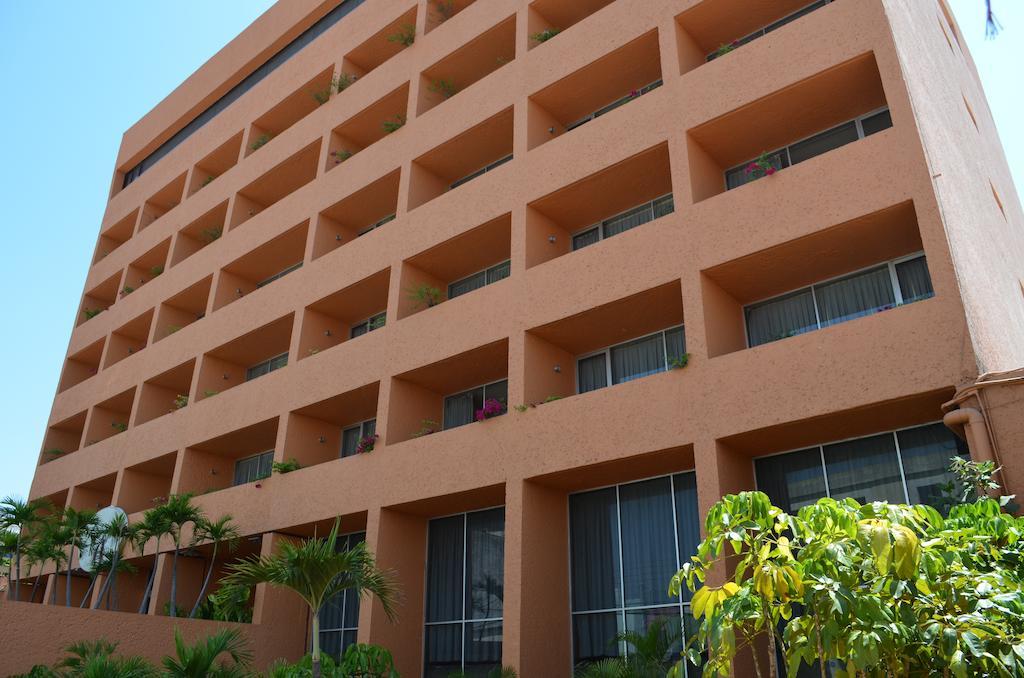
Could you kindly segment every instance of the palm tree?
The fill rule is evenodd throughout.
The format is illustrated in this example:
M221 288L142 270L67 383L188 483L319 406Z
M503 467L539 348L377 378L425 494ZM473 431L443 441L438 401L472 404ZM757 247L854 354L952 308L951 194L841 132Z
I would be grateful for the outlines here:
M274 586L290 589L300 596L309 607L312 618L312 678L320 678L321 672L319 630L321 609L325 602L344 590L352 590L356 595L371 594L379 600L389 620L395 620L395 606L398 593L392 574L378 569L373 557L362 543L350 549L339 552L336 548L340 520L336 520L327 539L307 539L296 544L284 542L278 553L262 557L253 556L229 567L230 572L222 582L222 587L250 587L259 583L268 583Z
M67 506L64 512L64 523L70 533L70 551L68 557L69 565L65 585L65 607L70 606L71 592L71 569L70 565L74 560L74 554L76 547L81 551L85 536L97 523L96 512L88 509L79 511Z
M63 564L68 563L68 554L66 548L69 538L69 532L63 522L61 513L56 515L49 515L37 522L30 546L39 559L42 569L45 569L46 563L52 561L54 565L53 582L50 604L57 605L57 591L59 584L59 572ZM41 602L46 603L45 599Z
M204 518L197 523L194 538L194 542L207 541L213 541L213 551L204 578L201 588L194 605L190 613L189 618L195 617L204 598L216 561L219 542L227 542L227 546L230 552L235 549L240 534L232 522L232 516L228 514L212 522Z
M192 494L171 495L163 507L164 517L168 524L169 532L173 539L174 545L171 573L171 583L169 615L173 617L177 615L176 599L177 587L177 562L181 544L182 529L190 522L195 528L204 518L204 514L200 508L191 503Z
M101 531L102 536L113 542L109 555L110 561L108 575L92 609L97 609L104 596L107 596L107 605L109 610L110 598L116 579L123 550L125 543L131 541L134 535L134 527L129 525L126 515L119 513L110 519Z
M101 639L94 641L80 641L65 648L69 655L55 665L56 671L52 671L46 675L88 678L155 678L156 674L154 668L145 659L136 656L125 658L114 656L117 644Z
M643 633L632 631L621 632L615 638L615 643L624 642L630 646L627 657L608 658L582 667L576 673L577 678L660 678L666 675L666 661L673 647L682 637L681 631L674 628L675 624L666 619L653 619Z
M152 537L156 539L156 551L154 555L154 561L140 605L138 613L143 614L147 611L155 578L157 560L160 550L160 542L162 537L171 533L171 528L163 506L158 506L145 512L142 522L136 535L135 546L141 557L145 552L145 546Z
M106 539L103 533L103 526L97 522L84 531L82 539L83 545L81 552L83 552L87 543L91 555L92 567L88 570L90 577L90 583L80 602L79 608L85 608L98 579L101 569L100 565L105 560Z
M186 645L177 628L175 634L176 657L165 656L162 661L167 678L241 678L249 675L244 666L251 660L251 654L247 649L241 633L236 629L223 629L192 646ZM234 663L230 664L223 662L216 664L217 658L226 653Z
M27 530L41 520L41 513L48 503L42 500L25 501L7 495L0 503L0 529L8 530L13 528L17 535L9 569L8 599L12 598L16 600L20 600L20 578L21 574L20 561L22 545L26 542L28 535Z

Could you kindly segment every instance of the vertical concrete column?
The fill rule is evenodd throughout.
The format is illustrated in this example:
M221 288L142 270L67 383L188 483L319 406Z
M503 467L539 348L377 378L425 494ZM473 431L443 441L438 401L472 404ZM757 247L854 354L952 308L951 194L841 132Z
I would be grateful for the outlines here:
M680 62L678 50L677 25L674 17L669 17L661 21L658 26L660 60L663 82L668 83L672 82L680 75Z
M398 608L398 620L395 624L388 620L380 603L375 600L365 601L360 610L359 641L381 645L390 649L394 657L396 668L401 675L418 676L422 673L425 570L427 539L427 521L425 517L385 508L369 508L367 519L367 547L375 554L378 566L394 573L400 589L401 602Z
M281 647L289 648L285 659L293 661L307 652L311 645L310 630L311 621L308 607L298 595L289 590L264 584L256 585L253 601L253 624L262 624L273 625L274 635L281 639ZM295 539L279 533L264 533L261 547L261 556L268 556L273 554L283 542Z
M504 664L516 667L520 676L567 676L572 663L568 569L568 521L567 498L565 491L526 481L509 479L506 486L505 567L504 598Z
M507 404L509 412L517 405L528 402L525 394L526 372L526 367L525 332L518 331L509 336L508 347L508 383Z

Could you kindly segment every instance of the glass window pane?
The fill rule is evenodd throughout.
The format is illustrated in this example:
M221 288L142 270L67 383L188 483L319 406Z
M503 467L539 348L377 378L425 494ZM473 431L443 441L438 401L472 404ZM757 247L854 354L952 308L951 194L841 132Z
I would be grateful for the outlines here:
M747 171L748 163L727 171L725 175L726 181L726 189L730 190L754 181L759 177ZM785 155L785 150L767 155L769 164L777 170L782 169L788 166L788 162Z
M654 214L654 218L658 218L670 214L674 212L674 199L672 195L668 195L654 201L653 206Z
M893 435L888 433L864 438L823 446L830 495L837 500L852 497L862 504L877 501L903 504L906 500Z
M653 219L653 212L650 204L647 204L631 210L625 213L611 218L602 222L602 226L604 237L607 238L631 229L648 222Z
M509 277L510 273L510 261L507 261L493 267L487 271L487 285Z
M266 478L271 475L272 471L274 453L272 450L261 455L258 462L258 478Z
M667 358L670 360L674 358L679 358L686 353L685 340L685 332L683 327L666 330L665 339L667 347Z
M428 625L425 630L425 678L446 678L451 673L461 669L462 659L462 624L447 624L445 625Z
M325 654L329 655L336 660L340 659L343 651L343 631L321 631L320 638L321 651Z
M467 676L474 677L487 678L489 673L495 668L501 666L502 656L503 622L499 621L469 623L465 624L465 665L464 669Z
M356 426L344 430L342 435L341 456L343 458L355 455L360 437L360 427Z
M233 484L237 486L249 482L250 468L253 463L253 459L242 459L237 461L236 460L234 475Z
M773 31L825 5L827 0L819 0L802 9L797 11L770 25L765 28L765 33Z
M859 139L856 124L851 121L794 144L789 147L790 162L794 165L852 142Z
M504 508L467 514L466 579L466 619L492 619L501 617L503 608L504 536L505 515Z
M617 384L664 371L666 367L662 334L659 334L611 348L610 352L611 356L612 383Z
M600 240L600 235L599 228L593 228L573 236L572 247L574 251L596 243Z
M484 389L484 399L493 399L498 401L507 406L507 400L508 384L507 379L487 385Z
M896 272L904 304L932 297L934 292L927 265L926 258L923 256L895 264Z
M428 622L462 620L463 594L464 520L464 515L450 517L432 520L429 524L427 564L426 618Z
M350 338L355 338L362 335L366 334L369 330L368 321L363 322L352 326L350 332Z
M583 393L602 388L607 387L607 378L606 355L603 353L578 360L578 392Z
M372 419L367 421L362 424L362 436L367 437L374 435L376 430L376 419Z
M701 520L697 499L696 477L694 472L673 475L673 483L675 495L676 515L679 551L679 565L689 561L690 557L696 554L697 548L701 540L700 530ZM689 600L692 594L687 587L683 586L682 596L685 601Z
M755 459L755 476L758 490L768 495L774 505L789 513L794 513L802 507L813 503L827 494L826 490L820 448L813 448L774 456Z
M749 346L753 347L817 329L817 324L812 293L809 288L786 296L773 299L749 306L745 310L746 322Z
M343 632L342 651L342 656L348 647L357 643L357 630L348 630Z
M322 631L343 629L344 623L345 591L332 597L326 601L321 609L320 620L320 627Z
M620 486L619 491L621 530L622 571L625 607L631 607L672 602L674 598L668 595L666 584L677 571L676 541L670 478L664 477Z
M628 610L625 614L625 622L626 630L643 635L646 634L651 624L657 621L663 622L662 633L662 639L669 648L664 657L664 668L666 672L678 659L683 646L682 620L678 605L669 607L657 607L640 610ZM634 649L627 644L627 653Z
M574 657L574 664L596 661L606 658L619 656L619 646L615 639L622 630L622 615L618 613L602 613L573 615L572 622Z
M869 136L885 129L892 127L891 115L889 110L885 110L868 117L862 119L861 123L865 136Z
M897 434L910 503L915 504L922 503L941 507L942 486L951 481L954 477L947 471L953 457L969 455L966 447L959 438L941 423L901 431Z
M468 424L474 422L475 410L482 406L482 387L465 392L446 397L444 403L443 429L449 429ZM480 405L475 401L480 400Z
M895 298L888 266L883 266L821 285L815 286L814 290L817 300L820 319L823 327L836 324L871 314L895 304Z
M479 272L461 280L451 283L448 288L448 298L452 299L487 285L487 277L485 272Z
M270 364L269 370L271 371L282 368L286 366L288 362L288 354L284 353L271 359Z
M573 611L600 610L621 607L618 525L615 487L586 493L571 495L569 499L572 606Z

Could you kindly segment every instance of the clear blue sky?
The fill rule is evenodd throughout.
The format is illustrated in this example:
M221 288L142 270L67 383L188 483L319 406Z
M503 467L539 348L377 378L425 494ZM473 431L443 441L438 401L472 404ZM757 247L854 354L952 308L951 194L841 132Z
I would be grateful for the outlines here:
M0 270L0 283L10 302L0 334L0 355L6 356L7 386L3 389L0 428L6 435L0 444L0 496L27 494L102 214L122 133L269 6L272 0L71 0L0 0L0 89L5 95L0 111L0 130L4 130L4 162L0 164L0 221L5 240L5 264ZM1024 89L1020 86L1024 55L1024 1L992 0L1005 30L996 40L984 41L983 0L952 0L953 8L978 67L1019 189L1024 183L1024 129L1019 122L1024 105Z

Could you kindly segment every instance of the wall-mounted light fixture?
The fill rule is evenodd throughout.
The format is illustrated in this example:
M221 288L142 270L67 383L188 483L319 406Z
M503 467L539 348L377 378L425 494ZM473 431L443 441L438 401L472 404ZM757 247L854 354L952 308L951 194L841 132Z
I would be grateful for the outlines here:
M548 238L548 242L552 244L554 244L555 243L557 239L555 235L549 235Z
M318 439L318 441L321 445L322 444L326 443L326 437L322 435L320 435Z
M556 364L553 369L555 373L560 373L561 371L561 366Z
M329 337L332 336L332 332L328 329L329 330L325 330L324 334Z

